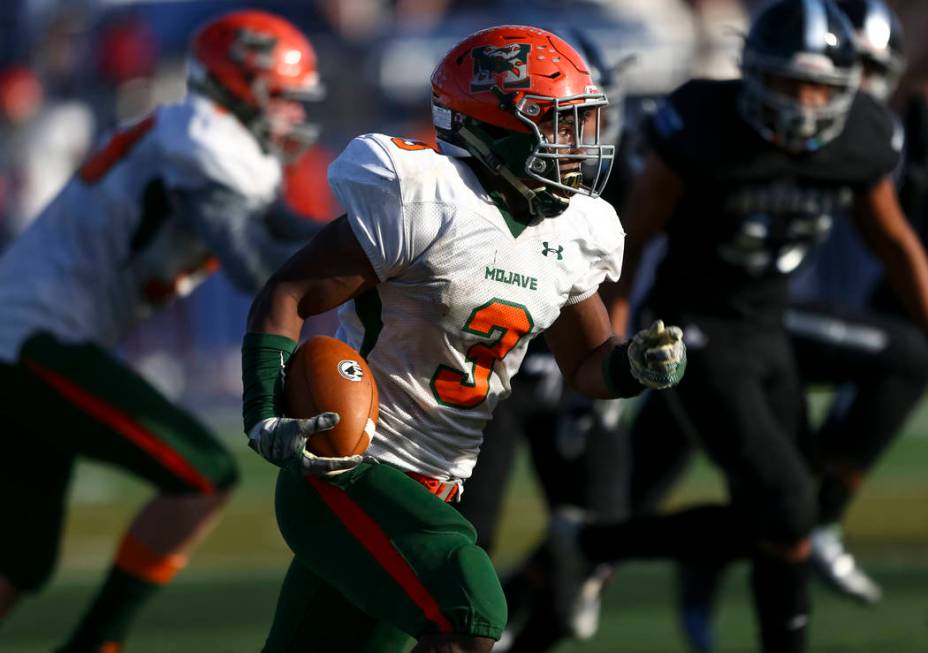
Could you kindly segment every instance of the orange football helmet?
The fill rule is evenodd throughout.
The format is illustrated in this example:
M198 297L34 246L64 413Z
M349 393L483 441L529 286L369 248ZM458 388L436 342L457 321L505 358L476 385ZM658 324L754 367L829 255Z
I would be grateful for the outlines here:
M306 37L289 21L267 12L251 10L227 13L205 24L193 38L188 65L188 83L191 89L203 93L236 115L256 136L264 148L289 161L298 157L318 136L318 127L307 120L306 103L322 99L324 92L317 70L315 51Z
M551 32L529 26L499 26L476 32L453 47L440 62L431 77L433 120L442 151L453 156L474 156L516 188L528 200L531 212L545 216L557 215L567 208L571 195L578 193L594 197L603 192L614 156L615 145L601 143L601 109L609 105L606 96L592 80L588 65L572 46Z
M45 95L42 83L38 76L30 69L24 66L14 65L0 71L0 121L7 122L13 125L21 125L35 116L41 108Z

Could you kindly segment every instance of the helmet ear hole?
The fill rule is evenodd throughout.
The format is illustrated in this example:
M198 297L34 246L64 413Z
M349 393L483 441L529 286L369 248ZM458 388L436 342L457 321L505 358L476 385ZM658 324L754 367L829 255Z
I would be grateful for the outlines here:
M503 128L490 124L480 123L480 127L488 136L494 140L499 140L505 138L509 132Z
M547 171L548 165L546 161L540 158L536 157L529 158L528 167L532 172L539 174L543 174Z

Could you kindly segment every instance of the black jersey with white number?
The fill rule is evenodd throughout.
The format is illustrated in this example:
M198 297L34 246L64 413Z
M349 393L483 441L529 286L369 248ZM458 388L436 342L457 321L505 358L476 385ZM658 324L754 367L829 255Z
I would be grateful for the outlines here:
M659 268L650 302L664 314L690 311L778 324L787 298L787 276L798 267L809 250L826 236L835 219L846 219L857 193L870 187L896 167L901 143L889 112L863 93L855 98L843 134L815 152L790 153L765 141L741 118L737 108L741 80L723 81L694 80L677 89L646 127L653 151L684 181L685 190L667 226L668 251Z

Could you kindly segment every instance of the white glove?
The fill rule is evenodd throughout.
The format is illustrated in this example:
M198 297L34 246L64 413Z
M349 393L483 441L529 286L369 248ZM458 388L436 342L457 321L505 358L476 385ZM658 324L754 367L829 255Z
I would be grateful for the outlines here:
M687 360L682 330L677 326L664 327L662 320L657 320L650 327L635 334L628 346L628 356L632 375L643 385L656 389L664 389L678 384L684 375Z
M303 474L330 476L352 469L364 460L364 456L358 455L343 457L323 457L317 456L306 449L307 440L312 434L332 429L338 424L339 414L332 412L326 412L308 419L298 419L279 417L265 419L254 426L249 434L249 446L267 460L277 466Z

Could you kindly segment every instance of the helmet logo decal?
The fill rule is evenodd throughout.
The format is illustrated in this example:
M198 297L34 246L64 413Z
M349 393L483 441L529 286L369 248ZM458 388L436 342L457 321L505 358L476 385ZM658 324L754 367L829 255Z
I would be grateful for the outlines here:
M230 51L230 58L235 62L256 68L269 69L273 66L273 51L277 43L277 38L272 35L258 33L247 29L240 29Z
M470 52L474 63L473 76L471 83L471 91L489 90L495 86L506 89L528 88L531 84L528 74L528 60L532 45L525 43L514 43L503 46L483 46L475 48Z

